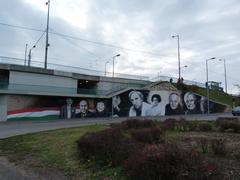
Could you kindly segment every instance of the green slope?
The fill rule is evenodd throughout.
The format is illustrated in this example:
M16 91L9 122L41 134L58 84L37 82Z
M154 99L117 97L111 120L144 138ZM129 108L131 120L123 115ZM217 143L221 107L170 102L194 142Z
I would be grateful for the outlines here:
M224 92L219 91L215 90L209 90L209 96L210 100L211 100L224 104L228 104L226 105L232 106L233 101L232 103L233 98L232 96ZM206 88L202 88L195 85L178 84L173 84L174 86L180 90L185 91L190 91L198 94L203 96L207 96L207 93ZM238 99L237 102L238 104Z

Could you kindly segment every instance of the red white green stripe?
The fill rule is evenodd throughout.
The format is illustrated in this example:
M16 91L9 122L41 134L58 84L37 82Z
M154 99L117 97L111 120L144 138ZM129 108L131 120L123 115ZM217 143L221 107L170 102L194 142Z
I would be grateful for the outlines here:
M7 113L7 120L17 120L19 119L24 120L24 118L29 119L27 120L31 119L34 120L35 118L38 119L44 117L58 117L60 112L59 109L60 108L35 108L33 109L24 109L20 110L10 111Z

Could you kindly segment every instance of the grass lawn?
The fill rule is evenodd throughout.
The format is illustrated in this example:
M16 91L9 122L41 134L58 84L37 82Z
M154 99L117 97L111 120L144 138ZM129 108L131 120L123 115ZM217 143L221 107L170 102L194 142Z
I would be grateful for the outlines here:
M79 138L79 137L88 132L95 132L110 127L105 125L93 125L77 128L73 128L49 131L18 136L0 140L0 155L7 155L13 162L26 165L28 167L42 167L46 168L50 171L55 169L64 173L69 179L81 177L81 179L124 179L120 174L121 168L98 167L94 162L87 163L79 160L77 143L76 142ZM165 134L168 141L182 145L187 148L196 148L201 150L196 143L198 138L222 138L226 139L228 156L221 157L213 156L212 153L206 155L219 164L225 172L226 176L235 180L236 179L240 178L240 134L234 133L206 132L182 132L170 131Z
M101 130L108 127L105 125L93 125L84 127L56 130L50 131L18 136L0 140L0 155L7 155L11 161L21 164L25 164L31 167L48 167L51 169L55 169L60 170L66 175L70 177L73 176L83 176L83 172L85 176L100 176L104 173L109 174L113 170L108 170L105 172L99 172L93 173L88 171L90 168L85 165L80 163L79 161L76 141L80 138L79 137L87 132L93 132Z

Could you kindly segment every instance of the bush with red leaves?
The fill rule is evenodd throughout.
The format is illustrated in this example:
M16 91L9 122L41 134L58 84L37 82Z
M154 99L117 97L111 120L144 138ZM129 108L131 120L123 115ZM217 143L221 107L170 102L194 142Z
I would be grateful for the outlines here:
M100 164L111 165L115 166L119 164L129 156L129 154L134 152L142 147L143 147L143 145L139 143L133 143L129 140L124 137L122 131L119 129L110 128L94 133L89 134L91 133L86 134L83 136L77 141L80 152L80 156L88 160L93 160Z
M208 123L200 123L198 126L199 131L207 132L212 130L212 125Z
M161 137L162 133L162 131L158 128L146 128L142 129L135 129L131 130L131 134L132 138L133 139L140 142L145 143L153 144L154 143L163 143L163 138Z
M163 120L162 126L163 130L174 130L176 125L176 119L172 118L170 118L166 119L164 122Z
M124 129L134 129L143 128L147 128L156 127L156 122L152 120L146 120L148 119L143 120L135 119L130 119L126 121L123 121L121 124Z
M216 166L210 163L199 153L195 151L191 151L191 152L181 149L175 145L169 144L163 144L159 145L150 145L146 146L143 150L131 155L124 163L123 167L123 171L122 171L124 175L131 179L144 180L146 179L151 180L159 180L157 179L166 180L177 180L175 179L184 180L188 180L192 179L197 180L207 180L218 179L217 174L218 172Z

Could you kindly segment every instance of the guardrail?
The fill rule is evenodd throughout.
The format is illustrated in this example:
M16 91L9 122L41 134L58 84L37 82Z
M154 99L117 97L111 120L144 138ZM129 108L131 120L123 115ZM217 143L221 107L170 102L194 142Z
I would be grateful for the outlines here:
M149 80L152 81L166 81L170 82L171 79L173 83L177 83L178 82L178 78L167 76L157 76ZM195 85L199 87L206 88L205 84L204 83L196 82L198 81L183 80L183 83L189 85Z
M111 77L113 73L109 72L99 71L85 68L74 66L60 65L62 64L47 63L48 65L48 69L57 70L74 73L84 74L88 75L103 76ZM14 58L10 57L0 56L0 63L5 64L14 64L18 65L27 66L27 64L28 62L23 59L18 58ZM114 77L123 78L133 79L140 80L149 80L149 77L145 76L136 75L124 74L118 73L114 73ZM30 66L35 67L43 68L44 66L44 62L37 61L33 61L32 59Z

